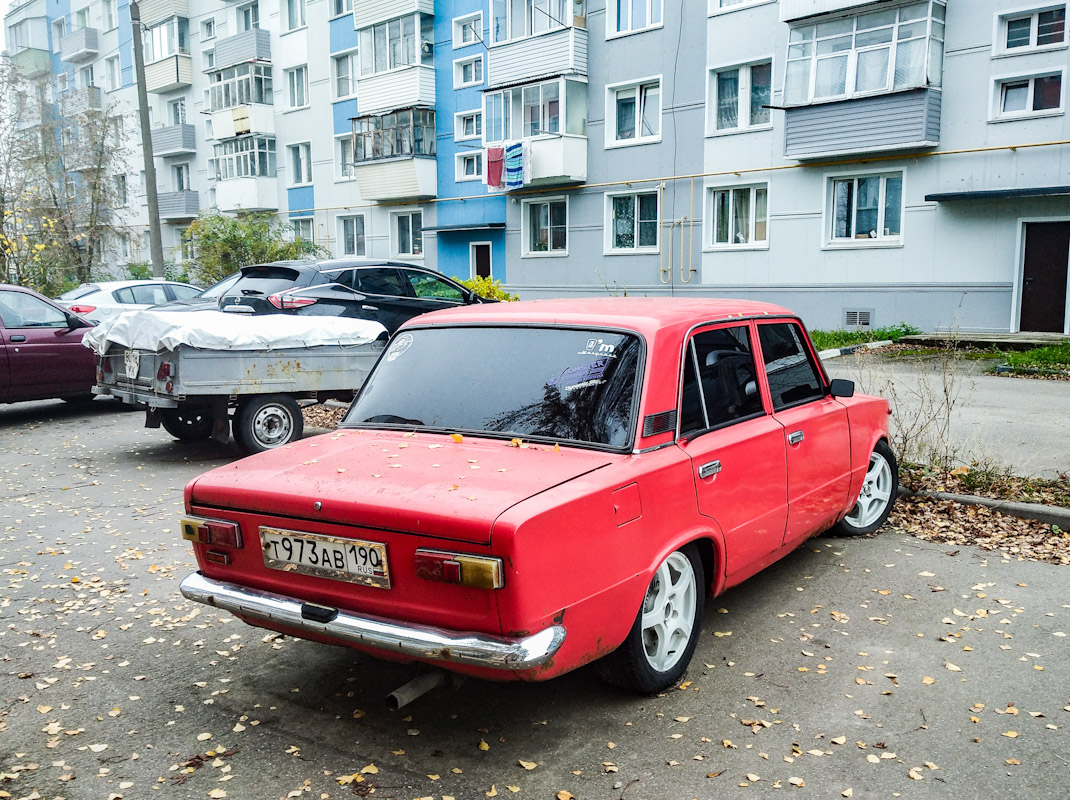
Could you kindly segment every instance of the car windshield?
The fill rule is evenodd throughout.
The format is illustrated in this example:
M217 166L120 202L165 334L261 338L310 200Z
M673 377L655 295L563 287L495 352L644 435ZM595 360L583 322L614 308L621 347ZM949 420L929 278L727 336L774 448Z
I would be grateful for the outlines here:
M342 427L374 426L431 429L583 443L614 448L627 448L632 441L636 412L641 344L637 336L625 333L552 327L436 327L401 332L391 343L346 416Z
M205 289L196 296L199 298L213 298L223 294L229 289L242 277L240 272L227 277L220 281Z

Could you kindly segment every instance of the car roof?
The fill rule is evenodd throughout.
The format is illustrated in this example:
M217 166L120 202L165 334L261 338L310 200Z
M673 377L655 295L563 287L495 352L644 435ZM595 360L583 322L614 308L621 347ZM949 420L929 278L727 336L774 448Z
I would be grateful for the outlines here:
M372 267L399 267L412 268L429 272L438 272L421 264L389 259L355 258L335 258L318 260L308 259L284 260L245 265L241 270L270 266L287 267L297 269L309 269L321 272L355 268Z
M25 293L33 295L37 297L42 297L44 296L27 287L12 284L0 283L0 291L13 291Z
M415 318L409 326L488 323L493 324L550 324L584 327L619 328L633 330L652 338L656 332L675 327L690 327L698 323L765 316L796 317L794 313L777 305L749 300L716 298L639 297L595 297L585 298L554 299L473 305L433 312Z

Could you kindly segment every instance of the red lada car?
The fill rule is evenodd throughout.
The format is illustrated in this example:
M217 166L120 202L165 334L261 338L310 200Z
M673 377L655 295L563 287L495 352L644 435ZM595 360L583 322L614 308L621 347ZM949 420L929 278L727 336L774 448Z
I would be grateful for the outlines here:
M486 679L545 680L594 661L605 680L642 692L656 692L680 680L696 648L706 595L719 595L831 527L850 534L874 531L885 521L895 497L898 465L887 443L888 404L881 398L855 395L850 381L828 381L801 321L782 307L734 300L602 298L470 306L417 317L398 331L336 432L291 444L208 472L186 486L182 535L193 542L199 569L181 582L184 596L232 612L250 624L322 642L349 645L387 659L421 661Z

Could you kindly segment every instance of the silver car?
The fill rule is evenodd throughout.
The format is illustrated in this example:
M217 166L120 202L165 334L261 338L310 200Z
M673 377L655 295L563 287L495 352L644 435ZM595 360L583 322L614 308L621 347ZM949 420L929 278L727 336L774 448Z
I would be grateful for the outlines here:
M200 293L202 289L185 283L162 280L124 280L120 281L105 281L83 284L61 295L57 300L60 305L96 323L130 310L142 309L176 300L185 300Z

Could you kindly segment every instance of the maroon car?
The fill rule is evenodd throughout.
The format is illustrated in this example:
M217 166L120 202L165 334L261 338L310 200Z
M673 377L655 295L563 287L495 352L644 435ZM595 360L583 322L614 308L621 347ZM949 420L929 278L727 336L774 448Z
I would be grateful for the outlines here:
M0 283L0 403L56 398L72 399L90 399L95 381L95 353L82 345L82 338L91 323L27 288Z

